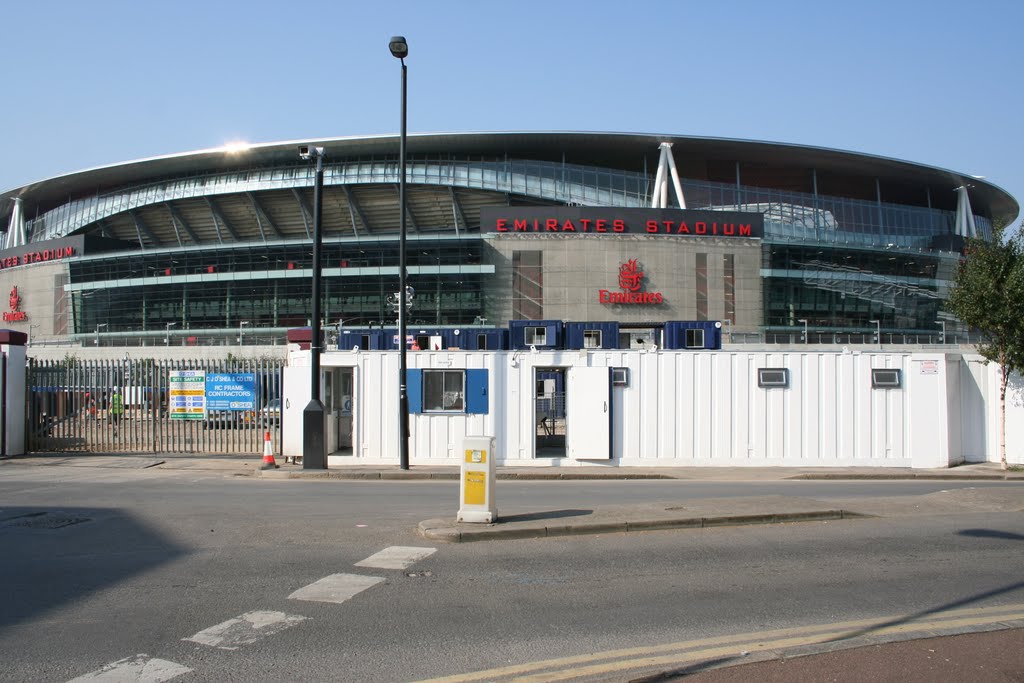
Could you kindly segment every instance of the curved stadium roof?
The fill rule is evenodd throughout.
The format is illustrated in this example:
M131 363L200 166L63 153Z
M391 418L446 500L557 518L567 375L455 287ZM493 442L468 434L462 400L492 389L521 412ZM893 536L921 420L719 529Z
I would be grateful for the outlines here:
M397 169L388 170L398 156L398 135L276 142L253 145L242 151L218 148L132 161L75 172L31 183L0 194L0 218L6 226L15 197L22 199L26 220L81 200L97 204L97 198L118 196L174 182L191 181L191 193L172 193L149 204L162 206L175 237L162 233L143 238L144 217L135 211L135 226L117 225L123 207L105 212L94 209L93 220L68 221L62 228L31 234L32 241L64 236L98 224L111 235L151 242L150 246L255 239L301 237L308 234L308 208L297 190L312 187L310 166L297 157L299 143L325 147L327 165L358 161L381 167L351 182L343 178L334 183L345 186L336 214L337 230L344 231L345 214L351 214L349 230L358 234L361 226L367 233L396 217L397 196L384 189L395 183ZM873 197L877 178L884 200L923 206L928 192L936 208L955 209L954 188L967 185L974 213L997 220L1012 221L1020 211L1016 200L998 186L967 174L910 162L839 150L779 143L668 135L588 132L494 132L409 135L407 149L411 160L495 161L512 160L608 169L644 180L657 168L659 143L670 142L684 179L695 176L710 180L716 166L725 179L736 161L743 170L743 184L775 183L775 176L808 176L811 168L822 178L833 177L833 196ZM496 188L448 179L411 175L409 185L420 188L420 195L410 197L414 217L419 210L426 226L438 219L459 227L460 219L446 206L434 212L432 207L451 192L451 202L471 215L477 206L493 203ZM217 206L213 196L241 198L258 227L258 234L241 234L230 229L231 216L214 217L211 230L191 229L188 202L204 202L207 213L229 213L235 209ZM272 169L290 169L289 175L255 185L218 187L213 178L235 175L255 177ZM273 192L293 194L290 219L274 208ZM545 198L529 190L524 196Z

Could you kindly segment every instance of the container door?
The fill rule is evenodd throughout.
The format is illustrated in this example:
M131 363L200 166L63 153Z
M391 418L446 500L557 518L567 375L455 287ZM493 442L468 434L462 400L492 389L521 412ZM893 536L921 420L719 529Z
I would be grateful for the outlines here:
M568 370L568 386L566 392L567 413L566 420L567 455L572 458L581 459L611 459L611 367L573 367Z

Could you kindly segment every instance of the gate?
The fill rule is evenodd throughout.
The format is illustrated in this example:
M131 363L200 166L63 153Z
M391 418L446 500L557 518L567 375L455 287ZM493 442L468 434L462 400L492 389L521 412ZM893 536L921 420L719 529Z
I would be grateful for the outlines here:
M281 408L283 360L157 361L150 359L83 361L70 357L60 361L29 361L27 384L27 451L32 452L101 453L174 453L263 455L265 432L270 432L274 453L281 453ZM243 381L245 389L232 407L225 399L212 404L205 384L198 384L189 394L201 393L207 405L219 408L193 412L190 420L179 406L177 388L170 385L174 371L202 371L208 380L211 375L227 374Z

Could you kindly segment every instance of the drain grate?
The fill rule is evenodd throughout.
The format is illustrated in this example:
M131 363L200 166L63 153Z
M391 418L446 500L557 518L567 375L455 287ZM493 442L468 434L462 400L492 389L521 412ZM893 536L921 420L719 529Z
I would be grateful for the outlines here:
M5 520L0 525L5 528L18 528L48 530L58 529L85 522L91 521L91 518L74 516L58 512L36 512Z

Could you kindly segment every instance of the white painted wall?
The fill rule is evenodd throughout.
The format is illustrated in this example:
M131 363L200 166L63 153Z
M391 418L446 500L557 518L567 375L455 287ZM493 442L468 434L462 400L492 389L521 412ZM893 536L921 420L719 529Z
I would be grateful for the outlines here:
M24 346L3 344L0 349L6 360L5 378L6 382L5 409L1 418L5 421L5 440L3 453L8 456L23 455L26 451L26 384L27 380L26 365L26 350Z
M490 384L488 415L410 415L410 464L458 465L457 453L465 436L495 436L497 461L502 465L613 466L815 466L946 467L965 461L998 460L998 415L992 412L998 384L991 368L972 355L913 352L841 352L787 349L776 352L593 351L489 352L444 351L408 353L409 368L488 368ZM612 388L612 459L606 460L545 459L535 457L534 374L535 367L629 367L630 386ZM353 429L355 446L352 457L330 456L329 465L398 463L398 353L338 351L323 354L321 367L354 367ZM1007 437L1014 444L1024 443L1024 383L1017 381ZM791 385L783 390L757 387L757 369L766 367L789 368ZM872 389L871 368L900 369L903 381L900 389ZM301 413L296 421L285 411L284 455L301 455L301 439L288 439L288 432L301 431ZM308 401L308 383L285 383L286 404L303 407ZM295 370L308 373L308 352L291 349L289 359Z

